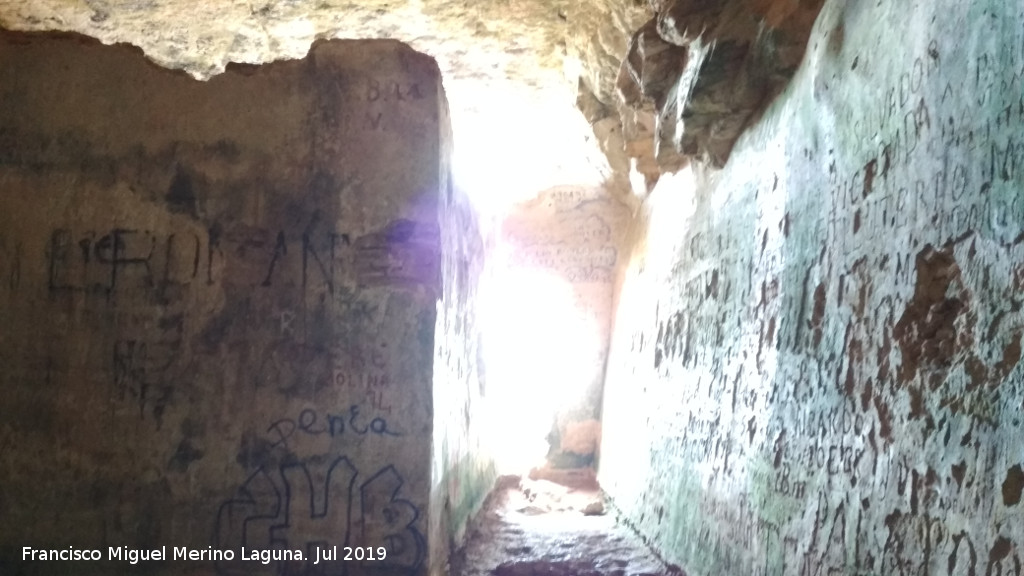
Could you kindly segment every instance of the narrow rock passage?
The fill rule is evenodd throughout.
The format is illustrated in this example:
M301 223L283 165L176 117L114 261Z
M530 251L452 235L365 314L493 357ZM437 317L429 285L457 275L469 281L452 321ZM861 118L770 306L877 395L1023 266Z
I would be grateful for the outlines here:
M568 475L553 481L506 476L500 479L477 518L469 527L466 545L452 557L451 576L685 576L678 568L666 565L629 529L616 521L613 513L606 512L599 487L592 477Z

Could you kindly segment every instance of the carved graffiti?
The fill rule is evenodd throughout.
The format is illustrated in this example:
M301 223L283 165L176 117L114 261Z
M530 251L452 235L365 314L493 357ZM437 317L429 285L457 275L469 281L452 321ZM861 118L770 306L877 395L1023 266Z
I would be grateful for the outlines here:
M1013 6L998 14L1013 25L965 48L937 35L899 44L885 70L857 68L868 54L851 47L847 64L872 80L864 83L836 79L840 95L825 106L836 114L837 126L788 124L778 139L774 130L746 148L745 163L772 157L773 146L785 147L784 171L726 167L719 183L698 191L692 221L652 213L644 254L628 264L639 272L623 284L620 306L640 317L620 316L616 329L628 334L612 346L624 382L607 381L607 389L630 396L652 431L650 471L635 521L657 541L665 522L682 534L665 548L686 542L692 574L817 575L837 574L954 575L1021 574L1021 525L1009 519L1021 504L1021 476L1014 441L1020 434L1022 334L1020 258L1024 257L1024 139L1024 36L1019 26L1024 14ZM683 499L662 482L680 476L702 488ZM938 3L961 18L961 4ZM653 255L670 247L673 254L657 263ZM796 149L820 137L825 147ZM881 2L874 9L884 16L892 3ZM858 22L859 34L880 29ZM611 407L608 415L634 414ZM678 223L677 235L663 232Z

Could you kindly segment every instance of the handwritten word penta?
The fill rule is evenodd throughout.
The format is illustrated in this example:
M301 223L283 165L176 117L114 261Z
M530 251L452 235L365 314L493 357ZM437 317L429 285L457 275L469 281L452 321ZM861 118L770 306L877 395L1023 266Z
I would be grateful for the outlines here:
M374 417L367 423L361 413L361 407L353 403L346 414L336 414L328 413L322 419L315 410L305 409L299 414L297 419L286 418L275 421L268 427L267 431L275 440L271 447L282 446L288 447L287 442L297 433L313 436L327 434L332 438L341 436L347 432L361 436L371 435L399 437L404 435L389 428L388 422L382 417Z

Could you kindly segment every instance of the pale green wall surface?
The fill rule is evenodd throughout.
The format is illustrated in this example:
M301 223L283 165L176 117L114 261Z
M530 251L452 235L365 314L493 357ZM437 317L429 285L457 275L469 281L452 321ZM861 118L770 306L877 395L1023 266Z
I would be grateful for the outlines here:
M666 179L646 202L634 235L634 251L622 282L607 379L600 479L617 506L666 558L694 576L725 574L1023 574L1024 532L1021 467L1024 460L1024 367L1020 366L1024 287L1024 2L902 2L857 0L827 3L816 24L806 59L787 90L741 140L722 173Z

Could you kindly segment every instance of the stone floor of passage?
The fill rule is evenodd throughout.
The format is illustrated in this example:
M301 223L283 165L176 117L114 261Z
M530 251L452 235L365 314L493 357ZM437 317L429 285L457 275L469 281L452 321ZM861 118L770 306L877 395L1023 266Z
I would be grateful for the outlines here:
M676 566L666 566L628 527L617 521L613 510L607 510L599 487L591 473L547 474L548 479L503 476L468 529L466 543L451 559L451 576L686 576Z

